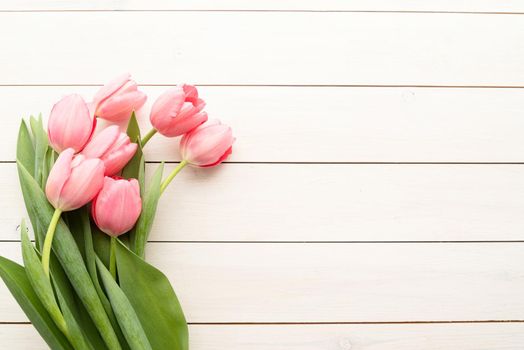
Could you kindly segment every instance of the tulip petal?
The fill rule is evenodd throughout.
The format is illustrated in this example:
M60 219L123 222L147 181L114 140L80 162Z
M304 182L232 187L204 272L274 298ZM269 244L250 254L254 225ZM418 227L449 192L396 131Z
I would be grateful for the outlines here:
M195 114L188 117L177 117L178 121L177 123L173 125L170 129L170 133L177 136L182 135L194 129L207 121L208 117L206 112L200 112Z
M111 176L116 174L122 170L125 166L131 159L137 151L138 145L135 143L129 143L124 146L119 148L113 152L109 153L103 158L104 164L106 168L105 173L106 175Z
M59 206L62 210L67 211L73 210L81 207L93 199L103 186L104 172L104 167L103 162L99 159L85 159L78 165L72 168L70 176L63 187L60 196L60 201Z
M129 80L122 86L117 90L118 94L122 94L137 91L137 89L138 91L136 82L132 80Z
M92 135L94 127L94 121L90 114L88 106L84 101L81 96L73 94L65 97L53 106L48 122L48 130L49 142L58 153L67 148L71 147L77 152L81 151Z
M74 149L68 148L60 154L58 158L50 172L46 185L46 195L50 203L56 208L58 207L59 203L60 195L62 191L65 184L70 176L71 172L71 164L73 159Z
M154 115L161 113L162 114L169 114L175 116L181 108L185 100L184 90L179 87L174 87L161 94L155 102L152 107L151 113Z
M106 176L104 180L104 186L96 198L93 202L92 213L95 222L100 229L107 234L113 236L117 236L129 231L135 224L141 212L142 205L137 180L133 179L128 180L124 179L114 179Z
M86 146L81 153L88 158L100 158L107 152L117 139L119 137L120 133L119 127L116 125L111 125L103 130L90 141Z
M125 120L130 118L132 112L141 108L147 99L147 96L142 92L137 90L118 95L112 96L101 103L97 110L97 116L104 119L116 122Z
M101 88L95 95L93 101L97 104L101 102L110 96L118 90L130 80L131 75L129 73L125 73L115 78Z
M198 97L198 92L195 86L187 84L183 84L182 87L183 90L185 95L185 100L194 104L199 100Z
M173 130L178 122L177 118L184 105L188 104L192 106L190 102L185 102L185 94L183 88L178 86L168 90L159 96L152 107L150 117L151 124L163 135L167 137L172 137L177 136Z
M183 137L180 143L180 148L183 159L187 160L190 164L198 166L211 166L216 165L223 161L231 152L231 147L234 141L231 128L229 126L220 124L220 121L212 120L203 124Z

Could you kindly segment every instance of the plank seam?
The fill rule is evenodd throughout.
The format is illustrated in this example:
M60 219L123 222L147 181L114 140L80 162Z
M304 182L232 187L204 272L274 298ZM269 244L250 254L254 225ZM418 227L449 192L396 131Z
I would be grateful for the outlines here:
M524 165L524 162L353 162L349 161L345 162L344 161L336 162L308 161L225 161L221 164L240 165L456 165L460 166L465 165L467 166L472 165ZM146 164L179 164L181 161L146 161ZM16 164L16 160L0 160L0 164Z
M514 11L454 11L436 10L432 11L428 10L311 10L305 9L301 10L271 9L61 9L34 9L22 10L24 9L15 10L1 9L0 13L78 13L83 13L87 12L96 13L113 12L111 13L142 12L193 12L197 13L201 12L208 13L363 13L380 14L384 13L389 14L446 14L469 15L522 15L524 12Z
M328 321L324 322L271 322L188 322L189 325L232 325L246 326L253 325L330 325L387 325L410 324L446 324L489 323L524 323L524 320L448 320L442 320L440 321L343 321L339 322L335 321L331 322Z
M431 85L409 84L221 84L195 83L194 86L201 87L248 87L258 88L262 87L281 88L430 88L453 89L524 89L524 85ZM102 87L102 83L98 84L80 83L76 84L58 83L35 83L13 84L5 84L0 83L0 87ZM175 86L178 84L152 83L138 84L143 87L170 87Z
M419 324L423 325L434 324L467 324L490 323L524 323L524 320L447 320L442 320L438 321L340 321L342 322L335 321L331 322L327 321L314 322L316 321L307 322L309 321L303 322L188 322L187 324L191 326L227 326L231 325L236 326L270 326L279 325L283 326L320 325L388 325ZM31 325L31 322L21 321L0 321L0 325Z
M261 241L215 240L149 240L148 243L159 244L496 244L500 243L505 244L524 243L524 239L522 240L425 240L419 240L377 241L361 241L357 240L351 241L305 241L301 240L293 241ZM0 243L19 243L21 240L13 239L1 239Z

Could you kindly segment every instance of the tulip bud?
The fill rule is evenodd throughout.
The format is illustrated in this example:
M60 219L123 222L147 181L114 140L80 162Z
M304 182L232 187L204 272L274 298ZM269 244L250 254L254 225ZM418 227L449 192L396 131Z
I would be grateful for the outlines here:
M229 126L222 124L217 120L213 120L203 124L192 131L184 135L180 142L180 149L183 159L190 164L201 167L208 167L218 165L228 157L232 152L232 146L235 140L232 134L232 130Z
M141 202L139 185L137 179L126 179L105 177L103 187L92 203L92 216L96 224L102 231L111 236L118 236L132 229L140 215L142 206Z
M98 91L93 100L95 111L95 116L114 122L119 122L128 120L133 112L142 107L147 98L144 92L138 91L136 82L130 79L130 74L124 74L105 85Z
M91 116L87 105L80 95L73 94L65 97L55 104L50 114L48 124L48 137L51 145L55 151L60 152L68 148L72 148L75 153L81 151L90 139L96 125L96 119Z
M173 137L185 134L203 123L207 120L207 113L202 110L206 104L203 100L198 98L198 93L196 87L189 85L182 85L168 90L158 97L152 107L150 116L150 120L154 128L161 134L167 137Z
M83 155L87 158L100 158L104 163L106 176L111 176L116 174L121 171L134 155L138 147L136 143L131 143L127 134L120 131L117 125L113 125L104 129L89 142L81 153Z
M82 155L78 155L74 156L74 151L71 147L61 153L50 171L46 185L46 195L50 203L57 209L64 211L74 210L83 206L93 199L102 187L104 176L104 163L99 159L87 159Z

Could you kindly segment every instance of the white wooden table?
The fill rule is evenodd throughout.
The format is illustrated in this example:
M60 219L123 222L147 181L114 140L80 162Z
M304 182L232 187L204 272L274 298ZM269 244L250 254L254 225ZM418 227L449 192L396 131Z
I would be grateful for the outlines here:
M149 260L168 274L179 296L190 322L191 350L444 350L520 350L524 348L524 1L391 0L183 1L72 1L0 0L0 90L2 135L0 143L0 254L21 261L17 226L24 213L14 164L16 132L20 117L41 111L46 117L54 101L66 93L77 92L90 96L104 81L129 70L150 97L142 118L158 94L168 86L182 82L197 83L210 113L233 126L238 141L228 163L216 169L191 169L183 172L163 197L148 252ZM14 350L46 348L4 286L0 283L0 348ZM148 146L148 159L177 161L176 141L157 138Z

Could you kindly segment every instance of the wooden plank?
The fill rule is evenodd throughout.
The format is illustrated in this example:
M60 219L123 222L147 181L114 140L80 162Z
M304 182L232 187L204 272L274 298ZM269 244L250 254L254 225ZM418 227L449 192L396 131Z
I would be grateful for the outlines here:
M471 89L403 88L227 87L206 87L199 87L201 96L207 101L207 109L211 118L219 118L233 127L237 139L231 161L255 162L522 162L524 158L524 142L521 131L524 127L524 89ZM14 160L17 132L21 117L42 112L45 120L53 104L66 94L75 92L83 94L88 101L99 87L68 86L54 87L20 87L0 87L0 94L3 98L3 136L0 142L0 160ZM147 160L178 160L178 140L155 136L146 149ZM143 88L149 96L148 104L139 112L144 132L151 128L148 118L150 106L167 87L148 87Z
M73 2L65 0L48 0L44 1L30 0L21 0L15 1L1 0L0 5L0 10L38 10L168 10L285 10L356 11L463 11L486 12L524 12L524 7L521 1L470 0L463 1L443 0L424 1L408 0L325 0L277 0L255 1L225 0L219 2L210 0L194 0L179 2L164 0L150 0L146 2L138 0L128 0L124 1L116 0L96 0L80 2Z
M524 325L520 323L491 323L487 324L451 324L349 325L315 325L265 326L251 325L247 326L229 325L190 325L190 348L194 350L321 350L389 350L393 349L412 350L435 350L450 349L473 350L483 349L490 350L521 350L524 345ZM9 344L11 350L44 350L48 349L32 326L28 325L0 325L0 344Z
M48 12L34 13L0 12L0 32L17 34L0 36L0 46L7 48L0 59L0 84L99 84L119 71L132 71L140 82L150 84L169 84L175 81L190 81L202 84L296 84L434 85L524 86L524 45L524 22L520 15L421 14L405 13L284 13L262 12Z
M235 322L384 322L482 320L520 320L524 312L523 243L417 244L273 244L255 244L157 243L148 245L147 258L169 277L185 310L188 322L194 323ZM0 321L26 321L25 317L2 284L0 288ZM0 243L0 255L20 260L19 243Z
M186 168L174 181L161 200L151 237L154 241L416 241L523 240L524 222L524 166L517 165L307 165L226 164L216 169L202 169ZM2 196L0 203L0 240L19 240L16 228L25 214L14 164L0 164L0 170L3 175L0 185ZM170 164L166 170L166 175L174 167ZM154 165L150 165L148 173L152 173Z

